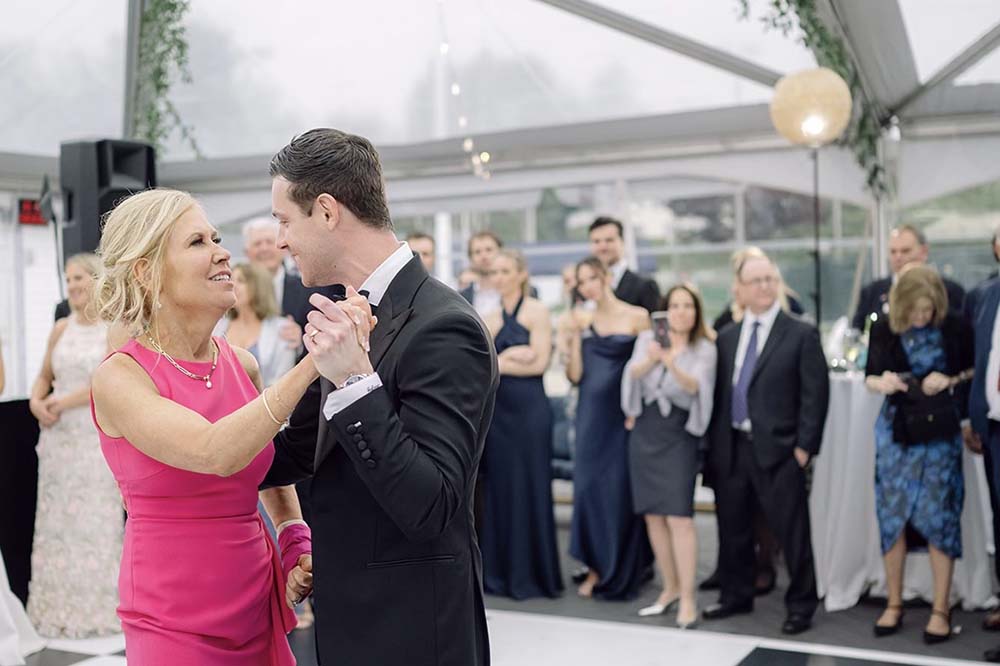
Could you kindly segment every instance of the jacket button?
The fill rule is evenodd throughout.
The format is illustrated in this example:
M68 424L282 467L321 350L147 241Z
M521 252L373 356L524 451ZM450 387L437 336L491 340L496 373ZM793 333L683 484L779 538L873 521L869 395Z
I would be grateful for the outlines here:
M354 423L356 424L352 424L348 425L346 429L349 434L353 434L357 432L359 424L361 423Z
M362 442L364 438L362 434L358 433L353 435L353 440L356 442Z
M370 459L372 454L370 449L363 449L360 454L363 459L368 460Z
M369 459L365 462L369 468L375 468L376 466L376 461L373 459Z
M367 441L361 440L356 443L356 445L358 450L361 451L365 451L368 447Z

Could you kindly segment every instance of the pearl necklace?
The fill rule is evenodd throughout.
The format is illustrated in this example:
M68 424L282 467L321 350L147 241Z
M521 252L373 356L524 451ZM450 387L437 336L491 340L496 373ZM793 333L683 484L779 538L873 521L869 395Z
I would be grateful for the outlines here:
M190 378L199 381L204 381L206 389L211 389L213 386L211 378L217 366L218 354L218 346L213 342L213 357L211 369L207 375L198 375L191 372L180 365L168 354L163 349L155 339L147 333L147 337L157 352L161 355L179 371Z

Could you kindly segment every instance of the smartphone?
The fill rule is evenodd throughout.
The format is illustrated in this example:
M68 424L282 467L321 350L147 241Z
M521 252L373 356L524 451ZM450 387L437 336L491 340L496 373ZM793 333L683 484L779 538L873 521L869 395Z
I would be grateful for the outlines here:
M665 311L656 311L651 313L652 327L655 341L664 349L670 348L671 344L669 334L669 326L668 313Z

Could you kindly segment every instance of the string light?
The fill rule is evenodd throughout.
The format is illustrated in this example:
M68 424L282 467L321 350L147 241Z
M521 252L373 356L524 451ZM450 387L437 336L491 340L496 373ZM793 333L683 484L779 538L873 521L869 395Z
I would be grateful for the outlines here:
M469 155L469 161L473 174L485 180L489 180L492 176L485 165L489 163L491 159L490 153L486 151L475 152L475 145L472 137L467 135L462 142L462 148L465 154ZM439 52L442 59L450 56L451 47L448 39L447 28L444 13L444 0L437 0L438 15L441 37L439 44ZM457 78L454 62L449 59L444 65L448 72L452 81L450 85L450 93L453 98L460 98L462 91L461 86ZM467 114L459 113L457 117L457 125L462 130L467 130L470 122Z

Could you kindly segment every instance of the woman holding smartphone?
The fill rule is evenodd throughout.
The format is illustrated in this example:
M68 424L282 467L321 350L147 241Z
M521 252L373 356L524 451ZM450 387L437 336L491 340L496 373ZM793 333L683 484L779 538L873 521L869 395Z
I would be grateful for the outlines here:
M622 408L633 428L628 445L634 512L644 515L647 531L664 586L657 602L637 612L641 617L664 614L678 601L677 627L690 628L697 619L696 587L697 543L693 515L693 502L700 440L708 426L712 411L717 356L712 334L705 324L701 299L693 285L681 284L671 288L661 302L661 312L653 312L653 329L640 333L622 379Z

